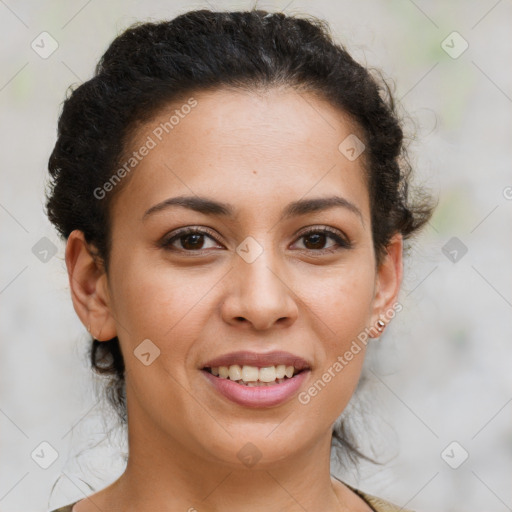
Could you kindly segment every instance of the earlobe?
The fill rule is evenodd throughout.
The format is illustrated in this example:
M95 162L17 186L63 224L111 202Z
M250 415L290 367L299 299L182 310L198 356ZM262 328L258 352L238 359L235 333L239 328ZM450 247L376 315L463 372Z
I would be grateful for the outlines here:
M395 234L390 241L386 249L386 253L377 271L376 284L372 315L372 326L375 326L376 337L381 335L389 321L395 316L397 300L402 280L403 272L403 238L401 234Z
M66 247L65 257L73 305L77 314L94 338L100 341L105 341L116 337L116 325L110 307L108 294L107 277L103 267L98 260L92 253L86 242L82 231L76 229L69 235Z

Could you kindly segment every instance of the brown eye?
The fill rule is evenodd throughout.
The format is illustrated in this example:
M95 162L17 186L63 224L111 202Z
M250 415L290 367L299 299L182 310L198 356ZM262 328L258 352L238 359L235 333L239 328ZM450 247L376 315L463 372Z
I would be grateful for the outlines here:
M204 234L192 234L182 235L177 239L181 241L181 245L184 249L191 250L196 250L201 249L204 243Z
M207 238L217 243L215 239L207 232L202 230L191 228L187 228L174 233L172 236L164 238L160 245L167 250L171 250L187 252L191 252L205 250L204 246Z
M328 237L325 233L314 233L303 236L304 240L306 241L304 245L309 249L323 249Z
M320 229L314 229L302 234L299 238L304 240L303 244L306 250L309 250L317 252L332 252L337 250L350 248L351 246L350 242L335 231L325 228ZM333 240L335 243L327 247L324 247L329 239Z

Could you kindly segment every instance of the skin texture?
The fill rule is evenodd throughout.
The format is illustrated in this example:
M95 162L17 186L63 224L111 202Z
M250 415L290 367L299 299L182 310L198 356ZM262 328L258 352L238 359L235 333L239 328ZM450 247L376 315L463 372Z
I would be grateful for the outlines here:
M112 206L112 250L108 277L90 254L80 231L74 231L67 242L66 257L74 308L84 324L99 341L119 337L126 365L129 445L129 461L125 473L109 487L75 505L74 512L102 509L130 511L169 510L228 511L371 510L359 497L330 476L330 445L332 424L343 411L357 385L365 353L363 349L305 406L295 397L276 407L253 409L237 405L218 394L199 370L208 359L237 350L264 352L283 349L311 361L312 369L300 391L307 389L347 350L359 333L375 324L395 303L402 276L402 236L394 235L382 264L377 269L371 233L370 204L363 171L363 156L350 162L337 148L353 132L364 138L347 116L319 98L289 89L257 92L219 90L194 94L197 106L145 156L122 185ZM238 214L233 218L212 216L175 206L142 218L148 208L177 195L198 195L231 204ZM343 206L278 221L283 208L292 201L337 194L356 206L360 215ZM189 225L209 229L215 239L174 239L173 250L158 246L163 237ZM131 145L137 151L159 123L167 121L179 104L162 108L157 117L139 129ZM350 240L351 248L338 247L336 240L301 236L305 227L331 227ZM147 367L132 353L144 339L151 339L161 354ZM235 250L250 235L263 247L263 253L249 264ZM236 454L249 442L256 446L262 458L252 467L245 466Z

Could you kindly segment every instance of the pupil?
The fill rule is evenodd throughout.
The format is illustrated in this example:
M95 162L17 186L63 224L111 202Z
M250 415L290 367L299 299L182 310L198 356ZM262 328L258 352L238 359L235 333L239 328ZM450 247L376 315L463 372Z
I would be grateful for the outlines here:
M200 244L197 239L200 239L204 236L200 234L189 234L184 236L185 242L183 243L182 241L182 245L186 250L187 248L192 249L198 249L197 245L202 246L202 239ZM192 244L189 244L185 241L190 239L191 238L196 238L195 242L192 242ZM191 245L191 248L186 246Z
M316 233L318 234L312 234L307 236L306 239L311 239L311 238L315 239L316 237L316 243L314 240L313 244L315 247L313 248L318 248L323 246L325 242L325 240L324 240L326 235L321 233ZM320 238L320 243L319 241Z

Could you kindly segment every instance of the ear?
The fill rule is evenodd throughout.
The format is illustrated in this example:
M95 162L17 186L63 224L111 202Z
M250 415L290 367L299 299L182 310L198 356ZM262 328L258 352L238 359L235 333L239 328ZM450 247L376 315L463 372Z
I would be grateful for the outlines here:
M394 317L397 309L397 299L400 289L403 273L403 238L401 234L394 234L386 248L386 252L377 270L374 299L373 303L371 321L372 326L371 331L376 332L376 336L371 337L378 337L384 329L386 324Z
M99 259L92 254L91 249L86 242L82 230L73 230L68 238L65 254L65 258L74 309L84 325L90 328L90 332L94 338L100 341L107 341L117 336L114 318L111 312L107 276Z

